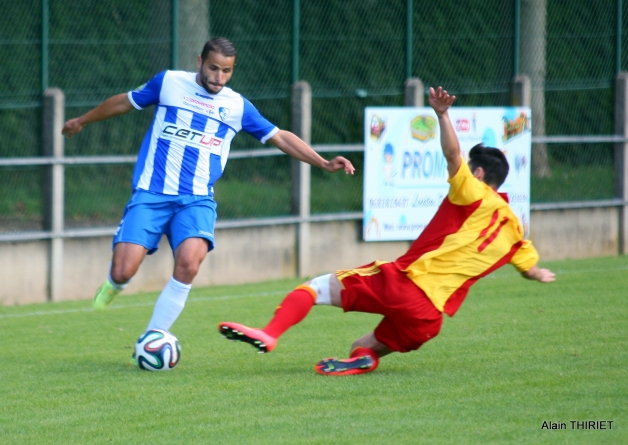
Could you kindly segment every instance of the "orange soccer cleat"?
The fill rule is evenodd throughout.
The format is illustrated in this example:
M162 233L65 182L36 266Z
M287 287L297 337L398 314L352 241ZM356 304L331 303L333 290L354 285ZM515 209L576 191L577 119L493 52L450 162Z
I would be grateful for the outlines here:
M226 338L233 341L239 341L248 343L257 349L258 353L266 353L271 351L276 347L277 340L261 330L247 327L247 326L235 323L227 322L221 322L219 325L219 332Z

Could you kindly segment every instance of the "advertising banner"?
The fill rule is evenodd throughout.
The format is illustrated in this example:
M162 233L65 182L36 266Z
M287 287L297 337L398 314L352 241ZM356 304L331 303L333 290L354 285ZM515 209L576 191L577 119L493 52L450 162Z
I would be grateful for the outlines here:
M447 167L440 144L440 134L437 118L432 108L394 107L367 107L365 111L365 162L363 200L363 237L365 241L413 240L417 238L436 212L449 190ZM508 194L511 207L520 220L527 237L529 232L530 204L531 110L525 107L451 107L448 112L459 140L463 156L468 160L468 151L478 143L501 149L505 154L510 166L508 177L499 190Z

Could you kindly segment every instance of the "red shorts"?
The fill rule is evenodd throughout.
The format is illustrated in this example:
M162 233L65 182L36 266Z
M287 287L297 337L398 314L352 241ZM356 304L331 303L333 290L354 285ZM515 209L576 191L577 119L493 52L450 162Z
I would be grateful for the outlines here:
M442 313L436 308L423 291L392 263L384 263L374 262L356 269L335 271L337 276L343 287L341 294L343 308L345 312L353 311L379 314L385 316L374 331L375 338L393 351L406 352L418 349L421 345L438 334L442 323Z

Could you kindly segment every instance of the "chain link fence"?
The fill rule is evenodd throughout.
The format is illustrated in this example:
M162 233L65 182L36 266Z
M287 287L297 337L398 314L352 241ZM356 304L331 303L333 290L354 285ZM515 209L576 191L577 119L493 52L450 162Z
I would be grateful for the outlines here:
M336 0L328 2L231 0L109 0L105 1L47 0L0 1L0 77L0 160L42 156L42 92L50 85L62 89L66 100L66 119L76 117L112 95L131 90L165 68L196 70L196 57L207 37L226 36L235 43L239 56L230 86L251 100L266 117L281 128L290 129L290 93L293 82L305 79L312 87L312 145L363 143L364 106L404 106L404 82L411 77L420 78L426 87L442 85L458 97L457 106L507 106L512 103L511 82L517 74L528 74L532 84L533 148L532 203L613 199L613 143L552 143L551 135L612 135L614 131L614 77L628 63L627 0L516 0L414 1ZM288 215L290 211L290 164L287 156L232 158L215 188L220 220ZM130 192L131 164L66 166L65 193L65 228L116 226ZM42 230L44 166L18 166L0 162L0 232ZM135 155L152 117L150 109L94 124L65 143L65 156ZM312 213L361 212L363 159L359 152L325 153L328 158L339 153L350 158L359 171L355 178L312 170ZM235 138L232 151L262 147L256 140L243 133Z

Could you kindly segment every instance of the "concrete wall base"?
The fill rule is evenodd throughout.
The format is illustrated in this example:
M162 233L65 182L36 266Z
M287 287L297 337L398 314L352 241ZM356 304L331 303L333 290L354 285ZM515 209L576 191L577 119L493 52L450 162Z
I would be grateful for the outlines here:
M194 283L197 286L251 283L260 281L295 277L297 268L296 227L291 225L231 229L216 230L216 249L208 254ZM531 215L531 238L539 251L542 260L553 260L618 255L619 210L614 207L605 208L533 211ZM411 242L363 242L361 238L361 221L311 222L309 277L339 269L352 268L377 260L393 261L407 250ZM48 241L0 243L0 305L19 305L46 302L48 297L48 261L50 245ZM106 279L111 258L111 237L66 239L64 249L64 267L61 300L91 299L95 290ZM147 257L125 292L159 291L171 277L174 259L165 238L156 254Z

